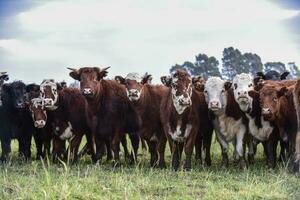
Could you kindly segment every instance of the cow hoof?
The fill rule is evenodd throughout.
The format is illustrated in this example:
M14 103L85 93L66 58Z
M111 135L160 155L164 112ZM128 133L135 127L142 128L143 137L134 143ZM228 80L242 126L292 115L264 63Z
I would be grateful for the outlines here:
M166 164L164 163L159 163L158 168L163 169L167 168L166 167Z
M191 164L185 164L183 168L185 171L190 171L191 169Z
M240 160L238 165L241 170L243 170L247 169L247 164L245 160L243 159Z
M249 155L248 153L248 161L249 165L255 164L254 163L254 155Z
M211 165L211 159L205 159L205 166L206 166L210 167Z

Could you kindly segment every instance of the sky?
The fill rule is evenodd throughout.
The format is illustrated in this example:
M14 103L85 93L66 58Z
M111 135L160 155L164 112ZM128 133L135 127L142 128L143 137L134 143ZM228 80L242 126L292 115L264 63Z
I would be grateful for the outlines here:
M214 56L221 61L223 48L231 46L237 48L244 53L249 52L256 53L261 57L263 62L274 61L280 61L285 63L293 61L300 66L300 0L181 0L155 0L151 1L139 0L124 0L120 1L110 0L56 0L48 1L26 0L0 0L0 71L8 71L11 80L23 80L27 83L39 83L46 78L53 78L58 81L65 80L72 83L67 67L77 68L85 66L92 66L105 67L110 66L108 77L112 78L116 75L125 75L130 72L136 72L141 74L148 72L154 76L154 82L158 82L160 76L168 74L170 67L177 63L181 64L185 61L194 61L197 54L204 53L210 56Z

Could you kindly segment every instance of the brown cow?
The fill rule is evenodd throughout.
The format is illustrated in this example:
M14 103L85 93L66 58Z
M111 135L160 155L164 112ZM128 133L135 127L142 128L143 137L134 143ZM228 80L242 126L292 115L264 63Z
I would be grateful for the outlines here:
M280 82L276 83L266 84L260 89L260 97L262 109L262 114L265 120L267 120L275 124L278 128L280 138L285 146L287 152L284 151L284 148L281 152L281 159L285 160L286 152L289 159L294 151L295 145L295 140L297 129L297 122L296 111L294 105L292 92L294 89L293 85L290 86L290 82L286 84L288 87L284 86L284 84ZM275 148L276 143L273 144L273 149L267 151L273 152L275 158L276 156L276 146Z
M200 120L199 125L200 129L199 129L195 143L195 157L197 161L198 159L201 164L202 162L202 146L205 151L205 162L207 166L211 166L211 158L210 151L212 139L213 130L213 126L212 122L208 108L208 106L205 100L204 89L205 85L205 81L201 76L197 76L192 78L193 88L194 86L195 90L199 92L200 97L199 116Z
M162 98L167 94L168 88L164 86L160 85L152 85L148 83L152 80L151 75L147 74L143 77L141 79L137 73L129 73L125 78L118 76L115 77L116 81L121 84L125 85L128 99L131 101L132 105L135 109L141 119L141 128L140 135L142 139L145 139L148 145L150 154L151 154L150 165L153 166L157 165L161 168L165 168L164 151L165 153L166 138L164 133L162 124L160 120L160 106ZM158 152L159 154L159 163L158 160Z
M172 166L176 171L179 167L181 155L184 147L186 158L184 165L184 169L190 170L191 166L191 159L193 150L199 127L199 104L200 100L199 93L193 89L192 84L192 80L189 74L184 71L178 70L170 77L161 77L162 83L169 88L168 94L163 98L161 106L161 118L165 133L172 148Z
M102 79L107 75L107 68L103 69L102 70L96 67L85 67L78 69L71 69L70 76L76 80L80 81L81 92L85 97L87 101L86 114L88 124L94 136L97 149L101 149L105 141L111 142L112 147L114 154L114 161L119 164L119 144L121 139L125 133L131 133L130 136L135 136L130 139L133 141L134 159L137 154L139 139L136 134L139 130L140 124L138 116L127 97L125 87L115 81ZM98 154L93 154L93 160L96 161L102 157Z
M294 165L293 170L296 172L300 172L300 80L297 80L293 94L295 107L296 111L297 119L297 132L295 144L295 152L293 162L294 160Z

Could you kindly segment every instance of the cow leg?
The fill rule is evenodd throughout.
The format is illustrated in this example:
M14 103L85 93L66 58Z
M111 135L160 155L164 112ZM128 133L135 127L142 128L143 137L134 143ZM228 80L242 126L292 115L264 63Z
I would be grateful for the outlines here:
M275 133L272 133L268 141L267 142L267 147L268 167L274 169L276 165L276 152L278 141L275 137Z
M186 157L184 165L184 169L186 170L190 170L191 168L191 161L193 150L195 144L195 140L197 136L197 132L192 132L187 140L184 146L185 153Z
M244 150L244 146L243 148L244 144L243 144L244 139L245 131L241 128L236 137L236 144L235 148L238 156L238 163L240 168L243 169L247 168L246 161L245 163Z
M136 133L131 133L133 134L129 134L130 139L133 151L131 152L130 159L130 163L132 163L132 164L136 162L137 158L138 151L140 139L138 134Z
M221 133L216 132L217 140L219 143L221 147L222 153L222 166L226 167L227 169L229 165L228 154L228 142L224 140L220 134Z
M252 137L251 137L249 142L247 143L248 147L248 161L249 165L252 164L254 164L254 143L252 139Z
M120 164L120 155L119 157L120 149L120 133L118 132L116 132L112 140L112 143L111 143L113 151L114 157L114 166L119 166Z
M211 155L210 150L211 150L212 134L213 134L212 130L207 132L206 132L204 136L203 143L204 143L205 155L205 162L207 166L211 166Z
M150 157L150 166L153 167L156 165L157 161L158 157L157 159L156 144L156 143L152 141L148 140L147 139L147 144L149 149Z
M11 151L11 139L9 138L1 138L1 142L2 154L0 159L2 162L6 162L8 158L9 154Z
M128 150L127 141L127 139L125 133L121 138L121 143L123 147L124 151L124 156L126 161L130 159L130 155Z
M203 139L201 135L201 132L199 131L196 138L195 145L195 158L197 163L202 164L202 144Z
M287 158L286 155L286 151L288 147L288 144L282 140L280 140L280 155L278 161L281 162L285 162Z
M75 132L75 136L70 142L70 148L71 156L71 160L73 164L77 162L78 160L78 151L83 135L81 134L76 134Z
M30 159L31 155L31 149L30 151L31 143L31 137L25 136L26 137L18 138L19 146L19 156L21 157L25 156L24 157L26 161Z
M165 159L165 149L167 140L164 134L165 133L161 133L161 135L160 139L157 144L157 150L159 154L159 168L166 168Z
M55 162L55 163L60 159L62 160L64 156L65 152L64 153L65 149L65 142L57 138L53 138L53 151L52 149L53 162Z
M36 148L37 153L36 156L36 160L38 160L42 158L44 158L43 149L43 141L39 131L38 131L33 135L34 137Z
M181 154L180 150L179 143L175 141L173 141L172 150L172 168L176 171L177 171L179 167L180 157L180 152Z
M43 152L44 156L49 157L50 155L51 141L51 139L46 139L44 142L44 154Z

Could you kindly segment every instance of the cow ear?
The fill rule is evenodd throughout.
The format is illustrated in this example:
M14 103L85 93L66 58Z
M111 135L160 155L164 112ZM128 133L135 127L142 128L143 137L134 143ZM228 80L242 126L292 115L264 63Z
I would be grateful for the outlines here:
M8 75L4 75L0 77L2 78L2 79L6 81L10 80L9 79Z
M76 80L80 81L80 77L81 73L80 72L80 68L79 70L72 68L66 68L72 71L69 73L69 76Z
M281 80L285 80L290 73L289 72L285 72L281 74L280 77Z
M11 85L9 84L3 84L2 87L3 92L9 93L8 92L10 91L11 87Z
M162 84L168 87L172 86L171 85L172 78L169 76L162 76L161 79Z
M289 92L288 91L287 87L283 86L285 87L281 87L277 92L277 96L280 97L285 95Z
M125 78L124 78L121 76L115 76L115 81L119 83L119 84L123 84L124 86L125 82Z
M107 69L111 68L109 67L107 67L102 69L96 68L98 72L97 71L98 75L98 80L100 80L107 76L108 72Z
M231 88L232 84L232 82L228 81L227 80L224 84L224 86L225 90L229 90Z
M264 79L265 79L265 74L264 76L263 72L258 72L257 71L256 76L261 78Z
M63 89L63 88L60 83L56 83L57 87L57 91L59 91Z
M248 91L249 96L253 98L258 98L259 96L259 92L254 90L249 90L251 91Z
M151 84L152 79L152 75L148 74L146 74L146 75L142 77L141 84Z

